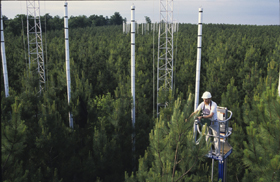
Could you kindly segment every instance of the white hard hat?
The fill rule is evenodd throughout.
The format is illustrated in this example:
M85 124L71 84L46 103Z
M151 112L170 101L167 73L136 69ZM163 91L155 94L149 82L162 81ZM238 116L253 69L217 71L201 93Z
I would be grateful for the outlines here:
M212 97L210 92L206 91L207 92L204 92L201 98L206 99L211 98Z

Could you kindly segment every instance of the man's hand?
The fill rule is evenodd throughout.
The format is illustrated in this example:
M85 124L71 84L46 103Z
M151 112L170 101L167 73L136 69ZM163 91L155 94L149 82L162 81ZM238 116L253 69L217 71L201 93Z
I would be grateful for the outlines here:
M202 116L198 116L200 117L197 117L199 121L201 120Z

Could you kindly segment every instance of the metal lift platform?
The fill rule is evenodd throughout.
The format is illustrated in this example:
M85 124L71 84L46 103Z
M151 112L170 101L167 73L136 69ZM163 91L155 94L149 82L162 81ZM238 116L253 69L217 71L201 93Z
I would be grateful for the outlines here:
M222 179L222 182L226 182L226 178L227 158L232 152L233 150L232 146L228 143L228 138L231 134L232 132L232 128L228 126L228 122L231 118L232 114L231 110L230 112L226 107L221 107L217 106L217 111L219 126L219 132L218 130L219 136L219 152L217 155L215 152L209 151L209 153L205 156L212 159L212 166L211 181L213 182L214 161L215 160L219 161L219 169L218 179ZM227 116L228 112L231 113L229 117ZM214 137L216 136L210 135L210 137Z
M212 148L212 150L208 152L205 156L212 159L212 166L211 181L213 182L214 161L215 160L219 161L219 174L218 179L222 179L222 182L226 182L226 170L227 166L226 165L227 157L233 152L233 148L232 147L228 142L228 138L232 133L232 128L228 126L229 120L230 120L232 116L232 112L225 107L222 107L218 106L217 109L217 122L219 123L218 136L215 136L211 134L206 135L212 138L219 138L218 140L219 152L215 153ZM199 143L199 139L197 142L196 138L197 132L200 133L199 126L198 122L194 122L194 135L195 141L198 146ZM228 113L230 113L230 115L228 118Z

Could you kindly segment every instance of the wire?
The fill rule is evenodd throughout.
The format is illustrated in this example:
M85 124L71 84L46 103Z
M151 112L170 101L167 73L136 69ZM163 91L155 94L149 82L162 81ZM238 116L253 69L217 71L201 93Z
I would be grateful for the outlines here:
M204 0L176 0L176 2L202 2L211 3L214 1ZM80 1L80 2L84 2L97 1L101 2L112 1L121 1L128 2L132 0L81 0ZM78 1L76 0L50 0L55 2L62 1L66 1L64 2L71 1ZM241 0L227 0L230 2L244 2ZM157 0L133 0L134 1L159 1ZM25 0L1 0L4 1L27 1ZM215 0L215 2L219 2L223 3L226 1L222 0Z
M23 19L23 15L21 15L22 27L22 39L24 48L24 52L25 56L24 58L26 63L26 69L27 71L28 67L27 64L28 66L27 62L26 51L26 47L24 37L24 30Z
M176 69L177 55L178 55L177 52L178 48L177 50L178 45L177 47L178 35L179 33L177 29L176 30L177 34L176 32L176 51L175 52L176 56L175 54L174 67L175 68L174 75L174 90L176 93L175 86L175 82L176 84L175 80L176 76L175 78L176 74Z
M46 20L47 15L46 10L46 5L44 0L45 17L45 45L46 59L46 63L45 67L46 75L45 79L46 81L46 90L48 90L48 76L47 61L47 28L46 23L47 25L47 18Z
M22 4L20 1L21 16L22 28L22 38L23 44L24 54L25 56L24 57L26 64L26 71L28 69L27 62L26 51L26 47L24 37L24 30L23 19Z

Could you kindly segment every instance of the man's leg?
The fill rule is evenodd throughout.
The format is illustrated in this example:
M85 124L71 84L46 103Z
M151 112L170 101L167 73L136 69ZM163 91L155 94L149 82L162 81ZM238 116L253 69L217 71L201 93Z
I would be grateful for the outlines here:
M211 120L210 119L202 118L200 121L201 124L203 125L207 123L208 128L211 124Z
M218 129L219 125L216 121L215 124L210 126L209 128L213 129L212 130L213 135L217 137L214 137L214 141L215 153L217 156L219 153L219 138L217 138L219 135L219 127Z
M206 124L207 124L206 131L206 141L207 145L212 141L210 140L208 135L212 135L212 133L209 128L210 124L211 124L211 120L209 119L202 118L200 122L202 123L204 129L205 125Z

